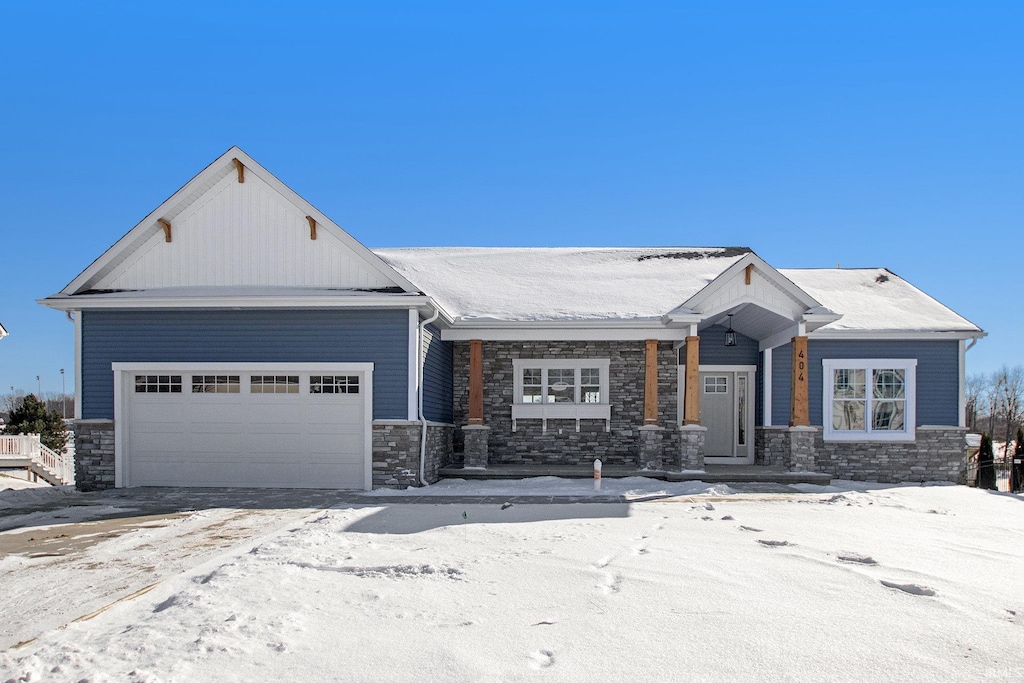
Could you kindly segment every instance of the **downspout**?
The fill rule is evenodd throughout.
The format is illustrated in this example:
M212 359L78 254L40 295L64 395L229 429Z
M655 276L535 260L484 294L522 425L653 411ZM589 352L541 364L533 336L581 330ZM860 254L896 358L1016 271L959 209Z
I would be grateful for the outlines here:
M422 486L430 486L425 477L425 454L427 438L427 421L424 415L424 367L425 363L423 345L425 337L425 327L439 317L439 309L435 308L432 316L420 322L419 329L417 363L418 415L421 426L419 461L419 478Z

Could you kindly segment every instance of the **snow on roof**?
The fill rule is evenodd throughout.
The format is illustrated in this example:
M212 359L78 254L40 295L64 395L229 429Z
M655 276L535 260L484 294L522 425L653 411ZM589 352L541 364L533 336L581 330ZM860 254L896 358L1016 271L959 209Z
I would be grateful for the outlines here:
M930 332L935 331L980 332L978 327L887 269L881 268L860 269L779 269L779 272L828 308L843 315L841 319L823 327L821 331L861 331Z
M751 250L744 248L675 247L671 248L410 248L376 249L375 253L436 301L453 317L464 320L555 321L659 318L680 305Z

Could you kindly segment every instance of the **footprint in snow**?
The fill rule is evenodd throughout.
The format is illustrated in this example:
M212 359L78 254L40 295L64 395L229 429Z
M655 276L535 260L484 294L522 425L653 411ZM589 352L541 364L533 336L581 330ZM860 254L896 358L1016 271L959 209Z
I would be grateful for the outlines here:
M552 666L555 662L555 658L554 653L550 650L539 650L529 654L530 664L531 667L538 670Z
M766 540L758 539L757 542L762 545L768 547L778 547L789 546L794 545L787 541Z
M603 584L601 586L602 592L607 595L618 593L620 590L620 585L622 580L621 576L615 573L607 572L609 573L605 573Z
M713 519L712 517L708 516L703 516L700 518L704 521L712 521Z
M739 528L740 530L745 531L759 533L760 533L764 530L748 526L741 525Z
M632 554L636 556L647 554L650 551L644 546L638 546L633 549Z
M935 596L936 592L932 589L928 587L915 584L902 584L881 580L880 583L884 586L904 592L912 595L921 596Z
M734 520L734 517L730 515L726 515L722 517L721 518L722 521L730 521Z
M867 565L876 565L879 563L870 556L864 556L853 554L837 555L838 561L848 563Z
M607 556L600 558L592 564L594 567L599 569L604 567L608 565L612 559L611 556Z

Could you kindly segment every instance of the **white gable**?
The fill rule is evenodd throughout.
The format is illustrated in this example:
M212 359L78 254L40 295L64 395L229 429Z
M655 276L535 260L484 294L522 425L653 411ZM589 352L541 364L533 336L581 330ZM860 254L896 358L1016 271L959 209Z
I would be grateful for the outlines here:
M744 304L752 304L787 319L797 319L809 309L820 306L819 302L797 287L752 252L739 260L701 291L685 302L684 307L708 316L715 316Z
M235 147L196 177L137 226L64 290L68 294L89 290L141 290L177 287L280 287L348 289L375 289L395 287L414 292L412 285L373 254ZM232 158L239 158L245 167L244 182L240 182ZM167 243L160 218L171 223L171 241ZM311 239L308 215L316 221L316 239Z

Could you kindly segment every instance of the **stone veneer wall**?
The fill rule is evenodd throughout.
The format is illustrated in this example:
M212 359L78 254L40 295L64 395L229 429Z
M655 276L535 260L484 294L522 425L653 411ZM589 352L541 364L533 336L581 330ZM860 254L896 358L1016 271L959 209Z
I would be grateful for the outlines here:
M75 422L75 475L76 487L82 491L93 491L113 488L115 484L114 455L114 420L80 420Z
M640 463L640 427L643 423L645 354L645 341L583 341L525 342L483 341L484 421L489 428L489 463L568 464L591 464L594 458L601 458L605 464L637 467ZM517 431L511 430L511 406L513 401L514 381L512 362L516 358L531 359L580 358L610 358L609 397L611 408L610 432L605 432L605 420L583 420L577 433L575 420L548 420L548 431L543 434L540 419L517 419ZM679 450L679 431L677 427L677 355L671 342L659 342L658 347L658 377L659 425L667 429L660 434L663 467L670 466ZM468 416L469 342L454 342L454 418L457 425L466 425ZM456 429L455 453L463 452L463 433Z
M917 427L916 442L827 442L823 439L821 427L814 427L814 461L816 471L827 473L837 478L861 481L875 481L889 483L943 481L962 483L966 456L965 429L954 427L926 427ZM786 427L769 427L756 429L755 450L757 464L790 466L790 429Z
M373 421L372 488L403 488L420 486L419 475L419 442L421 426L419 422L401 421ZM455 430L454 425L428 422L425 461L425 475L428 482L433 483L438 480L438 469L451 463L453 440Z

